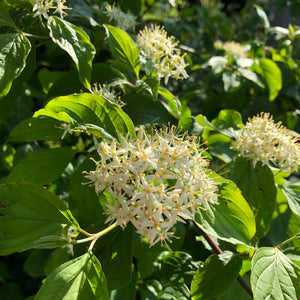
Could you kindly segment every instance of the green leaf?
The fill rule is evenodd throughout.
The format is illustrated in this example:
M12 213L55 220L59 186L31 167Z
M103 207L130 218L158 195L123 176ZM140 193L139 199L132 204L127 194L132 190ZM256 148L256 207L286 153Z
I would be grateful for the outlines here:
M88 300L92 299L103 300L108 300L109 298L107 287L106 279L99 261L93 254L91 251L81 256L65 263L58 267L49 275L34 299L37 300L41 299L44 300L50 299L81 300Z
M212 134L208 136L207 141L207 146L209 150L209 153L214 156L217 157L227 163L228 163L232 160L234 153L234 152L231 148L231 138L222 134Z
M166 107L168 110L175 118L179 118L180 113L180 109L181 103L179 100L179 99L166 89L162 87L159 87L158 90L159 95L160 95L165 99L167 100L167 104Z
M253 257L252 262L251 285L254 295L254 299L261 300L268 299L281 300L285 299L294 300L300 299L300 268L294 264L277 248L262 247L258 249Z
M134 43L127 33L121 29L110 25L104 25L108 33L108 44L113 56L118 61L123 65L125 69L128 68L132 70L135 74L137 79L139 79L140 63L139 57L139 53Z
M77 223L62 201L55 195L46 190L41 186L29 183L25 183L19 184L12 183L4 185L0 185L0 197L1 201L0 206L0 255L5 255L35 247L36 241L47 236L58 235L62 234L62 230L65 225L70 224L77 226Z
M220 239L236 244L249 244L255 233L255 221L253 213L245 199L243 197L240 191L233 182L220 178L219 179L219 192L220 196L217 204L213 204L209 203L203 206L203 207L196 216L196 222L201 229L211 235Z
M286 197L290 208L295 214L300 215L300 186L298 181L298 184L290 184L282 186L280 185L278 186L282 191Z
M95 163L89 159L91 157L87 157L80 165L75 171L72 175L70 183L70 197L69 201L70 207L78 220L80 222L81 226L86 227L94 223L101 221L105 221L106 217L103 213L103 209L99 201L94 188L88 185L81 184L87 181L84 177L83 171L87 171L87 172L96 168Z
M130 224L123 230L119 227L115 229L101 238L101 242L96 243L94 248L94 252L101 262L107 281L109 290L118 289L128 284L130 280L132 267L133 237L134 228Z
M100 96L98 95L86 93L77 94L59 97L48 102L44 109L37 111L34 115L34 117L48 115L55 116L59 120L66 123L66 117L76 120L81 125L87 124L92 124L101 128L104 130L103 136L111 136L118 137L117 133L125 133L129 132L131 136L135 136L135 129L133 123L126 113L121 108Z
M29 118L16 125L10 133L9 138L10 142L27 142L38 141L57 140L61 138L63 133L63 130L59 128L61 123L57 120L50 117L43 117L39 118Z
M264 25L265 28L270 29L270 23L267 16L265 12L260 6L256 5L253 6L256 8L256 11L258 15L262 21Z
M0 97L5 96L9 91L11 87L13 80L19 76L24 68L26 59L31 49L31 45L28 39L23 35L19 33L8 33L6 34L0 34Z
M197 271L193 278L191 286L191 292L192 300L205 299L209 299L222 293L228 289L236 278L237 277L242 266L242 259L239 257L234 255L234 253L228 251L224 251L223 253L217 255L215 254L208 257L204 263Z
M237 135L237 131L242 127L243 123L240 113L235 110L221 110L218 115L218 117L211 122L215 129L221 133L230 137L236 137Z
M150 95L136 94L126 96L122 99L126 104L124 107L124 111L131 117L133 121L136 126L140 125L159 124L165 123L166 124L172 120L172 117L160 101L156 100Z
M59 147L61 148L48 149L33 153L23 160L13 168L7 179L7 182L30 182L42 185L48 184L58 179L61 174L67 166L69 162L73 157L75 155L76 151L66 147Z
M240 157L232 163L231 178L241 190L248 201L254 213L256 222L257 231L256 236L259 238L263 237L269 230L271 221L275 207L277 190L274 182L274 178L271 170L266 165L262 166L260 162L256 164L255 168L253 168L252 162L244 158Z
M5 6L3 5L5 4L0 3L0 26L4 26L15 27L15 25L13 21L9 15L9 14Z
M265 58L261 58L260 60L259 58L259 64L262 70L263 76L269 89L269 100L272 101L276 98L279 92L282 88L282 76L280 68L278 67L276 63L269 59Z
M92 65L92 61L96 52L94 47L90 40L88 35L82 29L71 23L61 19L55 16L51 16L48 20L47 26L50 32L50 36L55 43L69 54L74 62L78 70L79 74L79 78L83 85L88 89L90 88L90 81Z
M173 282L169 285L173 285L174 282L178 283L182 283L191 284L192 278L196 271L199 267L199 262L194 262L192 256L184 252L176 251L175 252L171 252L164 256L163 259L160 271L162 277L166 279L166 281Z

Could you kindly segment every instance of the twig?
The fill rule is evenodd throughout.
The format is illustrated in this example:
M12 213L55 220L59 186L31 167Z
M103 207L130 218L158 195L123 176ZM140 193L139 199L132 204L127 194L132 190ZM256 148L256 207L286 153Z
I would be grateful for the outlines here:
M215 253L220 254L222 253L222 251L219 246L215 243L211 236L205 232L195 223L197 229L205 239L211 247ZM242 276L238 275L236 279L240 284L253 299L253 293L250 286L248 284L244 279Z

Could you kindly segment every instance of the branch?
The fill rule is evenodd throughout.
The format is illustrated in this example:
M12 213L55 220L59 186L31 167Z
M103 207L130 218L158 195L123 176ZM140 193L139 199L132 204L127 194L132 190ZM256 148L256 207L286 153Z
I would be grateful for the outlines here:
M206 233L194 222L195 225L200 234L202 235L211 247L216 254L221 254L222 252L222 250L220 248L214 241L210 235ZM238 275L237 278L237 280L240 284L253 299L253 293L250 286L249 285L244 279L242 276Z

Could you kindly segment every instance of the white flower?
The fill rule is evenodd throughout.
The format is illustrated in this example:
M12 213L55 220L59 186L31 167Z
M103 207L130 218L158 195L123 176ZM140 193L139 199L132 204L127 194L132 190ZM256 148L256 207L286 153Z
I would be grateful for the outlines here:
M91 91L93 93L101 96L113 103L117 104L120 107L124 106L126 104L120 100L120 98L112 86L103 84L104 85L98 84L94 84L94 86Z
M66 0L54 0L56 1L56 8L54 12L53 13L53 14L58 13L59 13L60 17L63 18L63 15L67 15L67 13L63 11L67 9L73 9L71 8L70 8L63 4L67 3L66 2ZM51 7L54 8L55 8L55 7Z
M247 122L244 129L241 133L236 142L234 149L239 149L241 156L251 159L254 167L259 160L263 165L271 161L273 164L277 165L280 169L285 170L290 173L294 167L297 171L300 163L300 147L299 138L294 136L292 132L281 125L281 122L275 123L269 113L262 113L254 117Z
M167 33L164 29L159 26L155 26L151 25L151 28L144 27L146 28L138 34L136 44L140 53L140 61L145 67L149 60L152 62L154 70L160 78L165 78L165 83L167 83L170 76L176 79L188 78L188 74L186 73L185 68L187 65L184 60L184 55L180 55L180 50L176 48L179 42L174 42L175 37L167 37Z
M35 0L35 3L33 7L32 11L35 12L33 16L34 17L41 15L45 18L48 19L48 14L47 14L49 10L52 6L53 2L53 0L49 1L50 0Z
M117 6L113 5L107 4L105 8L106 8L105 14L109 17L109 22L114 21L116 22L116 26L124 30L135 29L136 21L136 17L129 12L125 13Z
M67 0L39 0L35 0L35 3L33 7L33 12L35 12L33 16L34 17L41 15L45 18L48 19L48 15L49 9L55 9L55 10L52 14L59 13L61 18L62 18L64 17L62 16L67 14L62 10L67 9L71 9L64 5L66 1ZM54 1L56 2L56 6L54 5Z
M65 139L63 138L65 137L67 133L72 134L71 124L69 123L62 123L59 128L58 126L57 128L64 130L64 131L62 135L61 139Z
M168 238L172 234L170 230L177 220L181 220L179 216L194 218L195 214L204 202L215 202L216 186L207 174L208 161L204 158L195 138L185 135L179 136L173 127L168 130L158 132L154 131L152 135L147 135L141 128L136 139L131 140L127 137L120 136L120 140L103 141L94 145L100 157L99 161L94 160L97 169L86 173L85 177L90 181L86 183L94 185L97 195L105 189L111 194L112 198L107 200L108 215L107 222L116 220L120 226L125 227L129 221L134 225L138 233L148 238L151 245Z

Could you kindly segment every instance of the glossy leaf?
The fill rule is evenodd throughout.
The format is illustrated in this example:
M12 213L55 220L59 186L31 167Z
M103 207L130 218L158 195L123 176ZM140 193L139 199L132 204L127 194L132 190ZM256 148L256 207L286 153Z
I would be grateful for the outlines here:
M113 56L118 61L123 65L125 69L128 68L132 70L135 74L137 79L139 78L140 62L139 57L139 53L134 43L127 33L121 29L110 25L104 25L108 32L108 44Z
M159 124L166 124L172 120L172 116L168 113L167 109L163 106L161 102L155 99L151 95L133 94L135 95L130 95L123 98L123 99L126 104L124 107L124 111L130 116L136 126L140 125Z
M26 63L26 59L31 49L31 45L29 41L23 34L17 33L8 33L4 34L0 34L0 97L5 96L9 91L11 87L13 80L19 76L24 68Z
M96 52L94 47L90 40L88 35L82 29L71 23L54 16L50 16L48 20L47 26L50 32L50 36L55 43L69 54L74 62L78 70L79 74L79 78L82 83L86 88L90 88L90 81L92 65L92 61Z
M43 116L45 115L55 117L62 122L66 122L67 118L71 118L81 125L92 124L103 129L104 132L98 131L98 136L112 136L117 137L117 133L125 133L129 132L131 136L135 136L135 129L133 123L126 113L121 108L100 96L93 94L84 93L80 94L77 94L59 97L48 102L44 109L37 111L34 115L34 117Z
M248 201L254 213L256 222L257 231L256 236L259 238L263 237L269 230L272 217L274 212L277 190L274 182L274 178L271 170L266 165L262 166L260 162L256 164L255 168L253 168L252 162L239 156L232 164L232 179L241 190Z
M218 115L218 117L211 122L215 129L221 133L230 137L234 137L237 135L237 131L240 129L243 124L241 116L239 112L235 110L221 110Z
M228 251L224 251L223 253L217 255L215 254L208 257L204 263L197 271L193 278L191 286L191 292L192 300L211 299L210 297L214 297L222 293L228 289L236 278L237 277L242 266L242 259L239 257L234 255L234 253Z
M288 299L293 299L295 300L300 298L300 268L289 260L278 248L264 247L258 249L253 257L252 262L251 285L254 295L254 299L260 300L269 299L279 300Z
M181 104L178 98L171 93L171 92L166 89L162 87L159 87L158 90L159 95L160 95L165 99L167 100L167 104L166 107L171 114L176 118L178 118L180 114L180 108Z
M37 300L41 299L44 300L50 299L83 300L89 300L93 299L102 300L109 300L106 279L99 261L93 254L91 251L85 254L63 264L50 273L46 280L37 294L34 299Z
M27 142L38 141L57 140L61 138L63 133L63 130L59 128L61 123L57 120L49 117L44 117L40 118L29 118L16 125L10 133L9 138L10 142Z
M219 179L219 192L220 196L218 200L218 204L213 204L209 203L203 206L203 207L196 216L196 222L200 228L209 234L220 239L236 244L244 243L249 245L255 233L255 221L253 213L248 204L235 184L229 181L223 179Z
M280 68L278 67L276 63L269 59L265 58L261 58L260 60L259 58L259 64L262 70L264 79L265 80L269 90L269 100L272 101L276 98L278 94L282 87L282 76Z
M11 183L9 184L0 186L0 255L6 255L15 252L25 250L31 248L35 248L36 241L42 238L46 241L45 237L56 235L60 235L64 226L71 224L77 226L77 222L61 200L56 196L38 185L27 183L17 184Z
M300 186L299 181L298 183L285 185L281 186L280 185L278 186L287 198L288 204L290 208L295 214L300 215Z
M23 160L13 168L7 179L8 182L30 182L43 185L48 184L59 178L59 177L66 167L69 162L77 152L69 148L65 148L61 147L61 148L48 149L33 153Z

